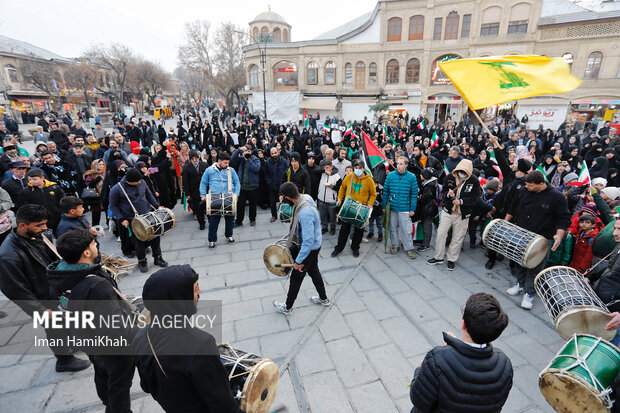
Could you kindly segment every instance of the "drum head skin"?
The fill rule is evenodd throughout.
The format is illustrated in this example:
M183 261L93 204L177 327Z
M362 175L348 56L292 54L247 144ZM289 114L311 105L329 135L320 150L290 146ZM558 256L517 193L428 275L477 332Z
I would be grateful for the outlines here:
M243 391L244 397L241 401L240 408L246 412L259 413L268 413L276 397L279 379L279 370L276 364L272 360L265 359L254 366L248 378L245 383Z
M593 306L577 306L566 309L560 313L554 323L554 326L559 335L565 340L569 339L575 334L588 334L603 338L609 341L613 339L617 332L616 330L608 331L605 328L610 319L609 314L600 308Z
M135 216L132 222L131 228L133 232L137 239L144 242L152 240L154 237L154 229L149 223L149 222L140 216Z
M542 237L537 237L532 240L528 246L525 253L523 260L523 267L530 269L537 267L546 257L550 247L549 242L546 238Z
M598 392L588 384L584 382L577 376L569 372L562 372L556 369L549 369L542 374L539 380L539 385L541 392L549 404L559 413L604 413L608 411L604 405L601 399L597 397Z
M293 259L289 250L285 246L277 244L270 244L265 248L263 256L264 263L267 269L274 275L283 277L288 275L292 267L275 267L275 264L294 264Z

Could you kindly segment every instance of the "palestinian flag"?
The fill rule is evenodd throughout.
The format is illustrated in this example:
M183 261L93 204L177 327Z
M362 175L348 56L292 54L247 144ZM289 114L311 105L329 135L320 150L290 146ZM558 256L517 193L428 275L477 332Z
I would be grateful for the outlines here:
M191 211L188 200L185 194L185 193L182 194L182 198L183 210L186 212L191 212Z
M384 137L389 137L389 138L394 146L396 146L396 142L391 134L389 134L385 125L383 125L383 131Z
M494 163L493 168L497 171L499 175L499 179L503 179L503 175L496 159L495 152L493 151L489 151L489 156L493 162Z
M322 127L324 128L324 132L327 133L331 133L332 127L329 125L326 124Z
M439 144L438 143L439 140L437 136L437 131L434 131L430 141L431 145L430 145L429 149L431 149Z
M363 136L362 145L362 149L364 154L364 158L368 158L369 169L373 169L377 165L381 163L387 164L387 160L385 156L381 151L372 141L368 135L362 130L362 138Z
M581 186L587 184L589 185L591 181L589 171L587 166L585 162L584 162L578 178L577 181L571 182L566 185L579 186Z
M309 119L305 109L304 110L304 128L308 129L309 127Z
M352 129L352 124L349 124L346 129L344 133L344 136L350 135L352 133L353 127Z
M544 179L548 184L549 181L543 168L542 165L540 165L535 169L539 171L543 174Z
M413 223L413 228L412 237L414 241L422 241L424 237L424 235L423 226L421 220L417 222Z
M426 125L424 120L423 120L418 124L417 128L421 130L425 129Z

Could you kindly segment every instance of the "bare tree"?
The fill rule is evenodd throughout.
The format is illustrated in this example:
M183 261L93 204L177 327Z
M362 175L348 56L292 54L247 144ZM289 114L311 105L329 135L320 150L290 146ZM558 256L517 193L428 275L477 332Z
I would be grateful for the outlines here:
M100 75L97 67L88 62L86 59L81 59L74 64L67 67L65 71L65 81L69 89L76 89L83 94L87 108L91 111L90 101L89 97L98 80Z
M160 65L147 60L144 60L137 63L136 68L138 79L142 87L141 88L147 96L152 106L156 106L154 100L157 95L162 93L168 86L169 88L171 78L169 73L164 70Z
M205 20L197 20L185 23L185 44L179 47L178 54L179 60L183 67L191 71L201 73L208 83L213 83L214 71L212 58L213 48L210 37L210 23Z
M27 59L22 62L20 66L20 70L24 80L47 94L51 98L58 96L57 88L58 90L58 85L54 86L54 67L51 63L32 59ZM61 80L55 80L58 82Z
M202 73L191 71L179 66L174 72L174 76L181 82L182 88L182 92L195 99L200 102L208 95L209 85Z
M217 74L216 83L221 94L227 97L227 105L231 104L228 97L242 87L245 83L244 61L243 59L242 48L244 44L244 35L242 29L231 22L224 22L218 28L215 34L215 59L217 70Z
M113 43L108 47L101 45L93 46L85 53L84 57L100 65L109 70L112 76L112 82L116 92L116 97L119 103L123 104L129 66L135 57L132 51L126 46L117 43Z

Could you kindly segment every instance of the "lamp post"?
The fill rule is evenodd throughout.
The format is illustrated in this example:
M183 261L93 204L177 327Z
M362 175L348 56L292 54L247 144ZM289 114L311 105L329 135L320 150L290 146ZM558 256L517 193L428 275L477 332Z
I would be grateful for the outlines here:
M259 50L260 56L260 60L262 68L262 78L263 80L262 85L263 93L264 113L264 117L267 121L266 94L266 82L265 78L266 50L267 43L272 35L268 34L264 39L263 47L261 49L261 42L249 33L238 31L234 32L249 36L254 42L257 46Z

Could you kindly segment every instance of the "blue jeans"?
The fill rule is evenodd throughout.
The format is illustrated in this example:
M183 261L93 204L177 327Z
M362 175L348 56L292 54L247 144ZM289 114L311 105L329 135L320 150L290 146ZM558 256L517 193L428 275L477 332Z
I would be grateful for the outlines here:
M616 331L618 332L617 333L614 338L610 341L613 345L618 346L620 343L620 329Z
M369 225L368 229L369 233L373 233L374 235L375 224L377 227L377 232L379 236L383 236L383 221L382 223L383 218L380 214L379 216L371 216L369 221Z
M217 233L220 220L222 216L220 215L211 215L207 217L209 222L208 235L208 242L217 242ZM225 216L225 235L228 239L228 237L232 237L233 233L234 223L235 216L229 215L231 216Z

